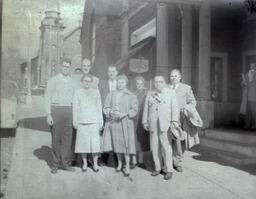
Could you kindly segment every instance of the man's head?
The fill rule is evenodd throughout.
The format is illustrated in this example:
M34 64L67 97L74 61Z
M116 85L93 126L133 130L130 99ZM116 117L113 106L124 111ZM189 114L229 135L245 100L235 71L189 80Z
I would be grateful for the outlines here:
M91 87L93 80L92 76L88 74L86 74L82 76L81 80L83 87L83 88L88 89Z
M136 79L136 86L137 90L143 90L144 88L145 81L143 77L141 76L137 76Z
M62 58L61 61L61 73L65 76L69 75L70 74L71 64L71 60L67 58Z
M118 90L122 90L125 89L128 83L128 79L125 75L121 75L117 77L117 88Z
M173 69L170 74L170 82L173 86L174 85L178 84L181 80L181 73L179 69Z
M118 74L118 71L116 67L117 66L111 65L108 67L108 75L109 79L116 79L116 78Z
M256 63L251 63L250 66L250 70L255 71L256 73Z
M88 74L89 73L92 66L91 65L91 61L90 60L85 58L82 62L82 70L84 74Z
M154 85L157 90L162 91L162 90L165 86L165 82L166 84L164 76L160 75L156 75L158 76L155 76L154 81Z

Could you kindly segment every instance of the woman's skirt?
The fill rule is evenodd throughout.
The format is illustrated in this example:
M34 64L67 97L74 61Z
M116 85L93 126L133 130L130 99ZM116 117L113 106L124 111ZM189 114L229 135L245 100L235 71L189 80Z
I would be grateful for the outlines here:
M135 144L135 140L134 127L132 121L130 121L130 125L124 122L125 123L113 121L110 124L110 128L112 143L113 150L115 153L132 154L136 154ZM127 126L129 126L132 128L127 128Z
M100 153L101 151L100 144L99 125L97 124L79 124L77 130L76 140L75 149L75 153Z

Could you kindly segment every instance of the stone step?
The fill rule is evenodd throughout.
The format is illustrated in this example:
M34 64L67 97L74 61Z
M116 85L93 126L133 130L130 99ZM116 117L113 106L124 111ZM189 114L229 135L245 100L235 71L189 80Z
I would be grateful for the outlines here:
M256 157L256 145L246 144L234 142L209 138L202 136L204 137L200 137L200 143L202 146L211 148L224 151L229 152L240 155L243 155L251 157Z
M243 165L256 164L256 157L252 157L244 155L242 155L225 151L212 148L208 147L203 147L203 150L205 150L211 154L220 158L228 162L235 163L233 164Z
M204 136L208 138L213 138L213 139L229 141L246 144L252 144L256 145L256 132L250 132L238 130L231 129L233 130L225 129L208 129L204 131Z

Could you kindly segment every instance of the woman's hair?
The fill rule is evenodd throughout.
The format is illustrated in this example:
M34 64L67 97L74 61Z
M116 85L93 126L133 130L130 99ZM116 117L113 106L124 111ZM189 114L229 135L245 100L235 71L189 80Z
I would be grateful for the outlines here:
M117 80L122 79L123 79L127 82L125 83L128 83L128 79L126 75L119 75L118 77L117 75Z
M93 78L92 75L88 74L84 74L81 78L80 81L82 82L85 78L89 78L91 81L92 82L93 82Z

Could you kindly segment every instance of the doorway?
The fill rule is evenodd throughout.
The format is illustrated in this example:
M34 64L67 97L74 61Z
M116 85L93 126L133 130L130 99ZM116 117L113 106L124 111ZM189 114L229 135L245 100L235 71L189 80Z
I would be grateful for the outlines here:
M211 98L213 102L214 100L214 126L217 127L223 126L222 125L225 117L227 117L228 109L227 99L228 97L228 92L227 88L228 84L228 75L227 71L228 65L228 57L227 53L211 53L210 73L211 91Z

